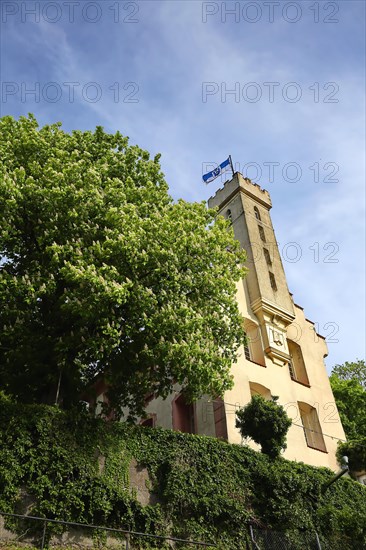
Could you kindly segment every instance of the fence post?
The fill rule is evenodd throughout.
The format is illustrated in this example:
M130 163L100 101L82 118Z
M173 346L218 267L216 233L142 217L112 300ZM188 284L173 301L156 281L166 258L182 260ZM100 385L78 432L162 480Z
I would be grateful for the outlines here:
M322 550L320 540L317 532L315 532L317 547L318 550Z
M43 529L41 545L41 550L45 549L44 548L46 532L47 523L46 519L44 522Z
M249 529L251 541L253 546L255 550L260 550L260 549L256 542L254 538L254 535L253 528L251 524L249 524Z

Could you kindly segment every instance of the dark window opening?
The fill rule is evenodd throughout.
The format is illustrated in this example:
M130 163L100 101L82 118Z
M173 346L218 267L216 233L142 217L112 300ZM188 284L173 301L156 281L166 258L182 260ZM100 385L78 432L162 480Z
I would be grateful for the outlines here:
M264 230L262 226L258 225L258 228L261 240L264 242L266 242Z
M269 272L270 283L273 290L276 291L277 291L277 286L275 278L273 273L271 272Z
M153 428L154 426L154 419L152 416L145 419L140 422L140 425L145 427L149 427Z
M261 217L258 209L255 205L254 210L254 211L256 219L259 219L257 220L261 221Z
M245 345L244 343L244 350L245 358L250 361L251 361L251 355L248 338L247 334L245 331L246 343Z
M265 248L263 250L265 259L267 264L267 265L271 266L272 264L272 262L269 251Z
M245 345L244 347L244 351L246 359L250 361L251 359L250 349L248 345Z

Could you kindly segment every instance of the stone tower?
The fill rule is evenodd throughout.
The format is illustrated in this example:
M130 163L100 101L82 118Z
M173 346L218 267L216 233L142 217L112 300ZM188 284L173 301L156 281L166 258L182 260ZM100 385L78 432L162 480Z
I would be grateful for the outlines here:
M296 304L289 290L270 215L272 205L269 193L237 172L208 202L209 207L218 209L219 213L231 221L235 236L247 253L248 275L238 284L237 297L240 310L244 318L245 329L250 341L232 368L234 379L234 388L224 394L221 415L226 419L227 437L230 442L240 443L241 439L235 424L235 409L250 401L252 395L259 394L268 399L278 395L280 404L284 406L293 423L288 433L285 457L319 466L327 466L337 470L335 455L338 439L346 439L330 386L324 362L327 351L325 339L316 332L314 323L305 318L303 308Z
M275 363L281 366L288 364L290 357L286 336L287 327L294 321L295 315L293 303L289 291L270 216L271 200L267 191L243 177L240 173L236 173L231 181L227 182L208 202L210 208L218 207L221 214L231 220L235 236L247 253L249 269L246 280L249 305L258 320L265 354Z

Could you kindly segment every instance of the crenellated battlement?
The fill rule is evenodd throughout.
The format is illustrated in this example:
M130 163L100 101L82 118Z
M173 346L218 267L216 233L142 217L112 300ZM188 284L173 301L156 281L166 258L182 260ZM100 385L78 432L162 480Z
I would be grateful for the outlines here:
M211 208L219 207L220 208L238 192L242 192L253 197L269 209L272 207L271 198L267 190L261 188L258 184L252 183L250 179L245 177L237 171L233 176L231 180L226 181L223 187L218 189L215 194L208 199L208 206Z

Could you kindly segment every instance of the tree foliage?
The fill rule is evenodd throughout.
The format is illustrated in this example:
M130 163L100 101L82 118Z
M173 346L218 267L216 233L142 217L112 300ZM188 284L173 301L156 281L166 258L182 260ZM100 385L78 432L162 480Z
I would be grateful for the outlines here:
M236 425L240 430L242 437L249 437L257 443L261 445L262 452L273 458L278 457L282 450L286 450L286 437L291 421L283 407L276 403L277 397L273 397L272 401L268 401L259 395L254 395L249 403L243 408L236 413L237 418Z
M344 443L340 441L337 451L337 457L340 462L342 456L346 455L349 459L349 466L351 473L355 472L366 471L366 372L365 361L358 360L355 362L346 362L342 365L336 365L333 369L330 378L330 382L340 416L348 441Z
M353 380L357 382L366 390L366 369L365 360L358 360L358 359L354 362L346 362L343 364L337 364L332 370L332 375L336 375L340 380Z
M330 382L342 423L346 434L349 439L354 439L361 435L366 435L366 390L355 380L350 379L344 380L340 379L335 373L330 376Z
M175 382L181 384L189 399L206 393L218 395L231 386L230 367L244 338L241 318L235 298L237 281L243 276L245 256L226 221L202 203L172 202L159 163L159 154L152 161L146 151L130 144L119 132L111 136L98 126L95 131L64 133L60 123L39 128L34 116L17 120L5 116L0 122L0 296L0 385L13 397L24 402L54 402L59 382L62 406L69 407L97 377L104 377L110 386L109 397L113 407L129 406L132 412L141 412L147 392L166 397Z

